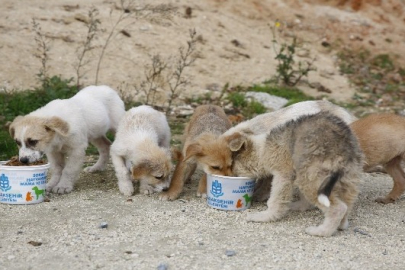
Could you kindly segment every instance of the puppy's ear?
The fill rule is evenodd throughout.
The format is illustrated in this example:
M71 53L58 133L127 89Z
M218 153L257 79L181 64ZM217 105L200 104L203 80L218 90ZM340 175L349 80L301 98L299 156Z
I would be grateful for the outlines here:
M191 158L195 156L201 155L202 153L202 146L198 143L194 143L190 145L189 145L186 150L186 158L185 156L184 161L186 161Z
M53 117L47 120L46 119L44 126L47 131L52 131L57 133L64 137L68 136L69 130L69 124L65 121L58 117Z
M147 161L143 161L145 162L142 162L136 166L135 165L132 169L132 173L133 179L137 180L141 178L145 175L149 173L150 171L150 167Z
M237 132L233 134L226 137L226 140L228 143L230 150L233 152L239 151L244 145L247 141L247 138L241 134Z
M17 116L10 125L9 128L9 132L12 138L14 139L15 131L15 127L16 123L22 119L24 117L22 116Z

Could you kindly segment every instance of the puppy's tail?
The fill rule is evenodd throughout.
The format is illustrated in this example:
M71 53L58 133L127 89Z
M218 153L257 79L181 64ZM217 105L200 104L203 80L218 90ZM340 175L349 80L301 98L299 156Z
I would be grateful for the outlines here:
M326 178L318 190L318 202L323 205L327 207L331 206L330 205L330 202L329 197L337 181L343 176L343 172L341 171L335 171L337 172L333 172L327 179Z

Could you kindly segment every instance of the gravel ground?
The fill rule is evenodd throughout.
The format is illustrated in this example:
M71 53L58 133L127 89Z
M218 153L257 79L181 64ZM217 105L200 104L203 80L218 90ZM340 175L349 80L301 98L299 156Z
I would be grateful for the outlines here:
M349 229L329 238L312 237L304 233L305 227L322 222L323 217L319 210L314 210L301 213L292 212L278 222L260 224L245 222L246 211L256 211L265 209L265 203L254 203L251 209L241 212L228 212L210 208L203 199L195 197L197 179L187 184L181 199L173 202L159 201L157 196L136 195L128 198L119 193L112 166L107 171L97 174L82 174L74 191L66 195L49 195L49 202L32 205L14 205L0 204L0 269L161 269L353 269L404 269L405 247L405 234L404 195L396 204L382 205L374 202L375 197L387 194L393 185L391 179L383 174L365 174L360 197L351 215ZM99 227L104 221L108 228Z

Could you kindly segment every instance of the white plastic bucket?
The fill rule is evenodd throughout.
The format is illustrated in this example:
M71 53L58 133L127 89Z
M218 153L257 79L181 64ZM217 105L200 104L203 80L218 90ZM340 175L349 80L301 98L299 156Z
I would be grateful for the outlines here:
M255 184L255 180L247 177L233 177L225 176L213 175L207 174L207 204L212 207L217 209L226 210L243 210L247 209L251 206L251 202Z
M3 165L7 162L0 162L0 202L7 204L36 204L44 201L46 190L47 173L50 165L49 164L29 166L9 166Z

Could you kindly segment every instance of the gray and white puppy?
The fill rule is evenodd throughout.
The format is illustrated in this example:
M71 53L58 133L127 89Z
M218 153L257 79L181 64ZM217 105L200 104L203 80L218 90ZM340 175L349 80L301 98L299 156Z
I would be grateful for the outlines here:
M331 236L338 228L342 230L348 228L348 216L357 196L363 157L356 138L345 122L336 116L324 112L318 114L303 116L289 122L272 130L266 134L254 135L235 133L226 138L230 149L233 153L233 171L235 175L259 178L264 178L269 175L273 175L271 194L267 203L268 209L261 212L248 214L248 221L265 222L274 221L283 217L290 208L294 186L298 188L303 197L308 202L302 201L306 206L315 205L324 212L325 220L321 225L306 228L306 232L311 235L322 236Z

